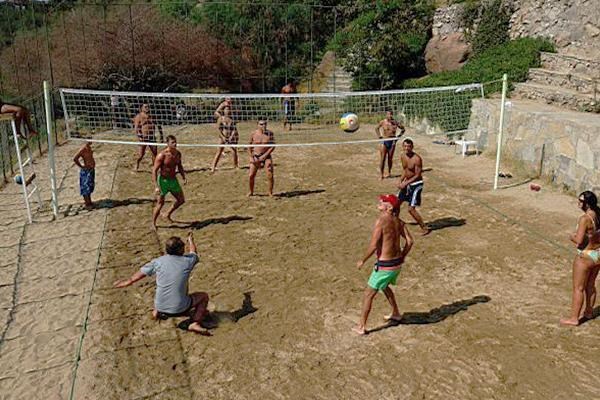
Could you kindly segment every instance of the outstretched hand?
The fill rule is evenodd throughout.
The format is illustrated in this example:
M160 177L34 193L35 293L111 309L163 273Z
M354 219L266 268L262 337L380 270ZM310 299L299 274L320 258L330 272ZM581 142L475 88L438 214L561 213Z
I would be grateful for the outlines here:
M124 280L123 279L114 282L114 287L117 288L123 288L129 286L131 283L130 279Z

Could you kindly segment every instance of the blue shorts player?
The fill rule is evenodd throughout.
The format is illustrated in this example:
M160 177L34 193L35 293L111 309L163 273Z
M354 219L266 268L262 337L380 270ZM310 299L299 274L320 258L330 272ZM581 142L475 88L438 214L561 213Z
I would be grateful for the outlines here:
M409 213L422 229L422 235L428 235L432 230L425 224L416 207L421 205L421 197L423 186L422 169L423 171L422 159L418 154L413 151L414 147L413 141L409 138L405 138L402 143L404 152L401 156L401 160L403 168L403 173L400 178L398 186L399 190L398 197L401 203L408 202L409 209Z

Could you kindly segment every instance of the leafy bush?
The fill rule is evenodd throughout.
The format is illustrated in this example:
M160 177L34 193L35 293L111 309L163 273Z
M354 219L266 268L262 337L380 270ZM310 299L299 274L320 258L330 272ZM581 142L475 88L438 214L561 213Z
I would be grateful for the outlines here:
M503 6L501 0L494 0L489 3L484 3L479 22L472 42L474 55L476 55L490 48L500 45L509 41L509 26L511 13L509 9Z
M411 79L404 82L404 87L411 88L456 85L477 82L485 82L499 79L506 72L511 82L520 82L526 80L529 68L540 67L540 51L553 52L555 47L550 41L538 38L520 38L488 49L470 59L460 70L437 73L420 79Z
M366 76L379 76L380 87L372 87L369 80L360 80L363 84L359 89L381 89L396 86L404 79L421 75L425 71L423 53L428 40L434 12L433 2L428 0L411 1L407 0L356 0L347 15L350 20L340 32L339 30L328 46L342 56L344 68L356 78Z

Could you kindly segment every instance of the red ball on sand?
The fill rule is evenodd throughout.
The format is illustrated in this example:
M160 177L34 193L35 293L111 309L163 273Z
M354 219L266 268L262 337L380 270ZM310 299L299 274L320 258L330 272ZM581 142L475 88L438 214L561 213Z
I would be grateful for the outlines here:
M530 184L530 189L534 191L536 191L536 192L541 190L541 186L537 184L533 183Z

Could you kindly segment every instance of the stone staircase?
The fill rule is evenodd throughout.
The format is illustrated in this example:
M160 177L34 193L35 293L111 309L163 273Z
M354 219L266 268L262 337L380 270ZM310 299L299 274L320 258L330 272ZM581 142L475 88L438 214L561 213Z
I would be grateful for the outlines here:
M534 68L530 69L527 82L516 84L512 97L534 100L578 111L600 112L600 60L585 59L580 57L566 54L541 52L541 58L542 68Z
M322 91L327 93L340 92L347 92L352 90L352 79L351 75L344 70L341 66L337 65L336 66L333 72L326 78L326 82L322 90Z
M299 92L319 92L323 93L342 92L352 91L352 76L344 70L339 64L339 59L337 61L333 52L327 52L323 57L320 63L315 69L312 78L312 86L308 80L302 82L298 87Z

